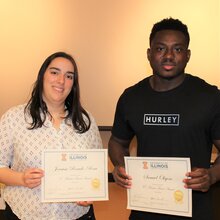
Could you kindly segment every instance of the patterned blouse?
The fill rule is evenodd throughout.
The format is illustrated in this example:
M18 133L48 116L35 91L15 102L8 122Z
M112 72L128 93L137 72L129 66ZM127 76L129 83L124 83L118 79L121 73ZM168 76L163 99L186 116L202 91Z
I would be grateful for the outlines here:
M31 121L31 117L27 115L24 115L24 111L25 105L19 105L8 110L2 117L0 123L0 167L11 167L11 169L22 172L28 168L41 168L41 151L44 149L79 149L102 148L102 143L98 129L93 117L89 113L91 121L91 126L89 130L82 134L77 133L75 129L70 125L66 124L64 120L61 124L59 130L55 129L48 117L41 128L31 130L27 129L30 125L25 120ZM41 203L41 187L39 186L31 189L21 186L6 186L4 190L4 199L9 205L18 217L23 220L68 220L76 219L88 212L89 207L78 206L76 203Z

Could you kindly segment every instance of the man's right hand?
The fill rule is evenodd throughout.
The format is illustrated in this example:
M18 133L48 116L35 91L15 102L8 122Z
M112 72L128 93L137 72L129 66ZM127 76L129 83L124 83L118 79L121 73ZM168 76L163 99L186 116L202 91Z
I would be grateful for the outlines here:
M122 187L130 189L128 188L131 188L131 184L133 184L131 182L132 178L128 175L126 174L125 169L123 166L115 166L114 170L113 171L113 176L116 183Z

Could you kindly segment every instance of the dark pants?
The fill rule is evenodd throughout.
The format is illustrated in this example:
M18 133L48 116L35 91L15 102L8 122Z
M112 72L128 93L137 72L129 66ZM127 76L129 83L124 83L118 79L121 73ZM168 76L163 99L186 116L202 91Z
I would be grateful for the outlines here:
M6 209L4 211L4 219L7 220L19 220L19 219L12 211L9 205L6 203Z
M12 211L9 205L6 202L6 208L4 212L4 216L5 220L19 220L19 219ZM94 213L94 210L92 205L91 205L89 210L88 213L87 213L78 219L79 220L96 220Z
M94 213L93 205L91 205L89 210L88 213L87 213L78 219L79 220L96 220Z

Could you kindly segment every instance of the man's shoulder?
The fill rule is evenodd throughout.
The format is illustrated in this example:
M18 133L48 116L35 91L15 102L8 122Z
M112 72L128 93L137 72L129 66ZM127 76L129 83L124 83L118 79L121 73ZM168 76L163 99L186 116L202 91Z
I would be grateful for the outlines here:
M124 94L131 94L139 91L143 89L146 89L148 85L149 79L149 77L147 77L145 78L133 85L129 87L124 90Z
M215 85L213 85L209 83L203 79L197 76L191 75L192 74L187 74L187 78L188 78L189 85L193 86L195 88L207 89L207 90L219 92L218 87Z

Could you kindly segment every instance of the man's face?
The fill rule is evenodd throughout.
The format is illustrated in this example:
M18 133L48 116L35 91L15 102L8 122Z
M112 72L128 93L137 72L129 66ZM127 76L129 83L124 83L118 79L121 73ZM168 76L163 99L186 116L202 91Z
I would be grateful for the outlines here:
M148 59L153 70L153 74L158 76L164 79L172 79L184 73L186 65L189 60L190 56L190 49L189 51L186 39L183 33L179 31L169 30L163 30L158 32L157 32L151 43L150 48L147 52Z

